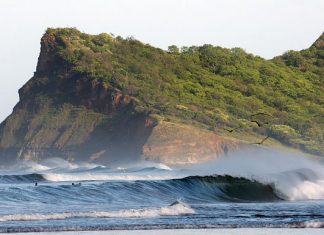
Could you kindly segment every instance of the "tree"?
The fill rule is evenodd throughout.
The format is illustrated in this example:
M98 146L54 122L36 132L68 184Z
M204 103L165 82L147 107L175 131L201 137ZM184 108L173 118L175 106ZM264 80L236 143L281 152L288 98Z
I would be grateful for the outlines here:
M179 48L175 45L170 45L172 46L168 46L168 52L174 54L178 54L180 52Z

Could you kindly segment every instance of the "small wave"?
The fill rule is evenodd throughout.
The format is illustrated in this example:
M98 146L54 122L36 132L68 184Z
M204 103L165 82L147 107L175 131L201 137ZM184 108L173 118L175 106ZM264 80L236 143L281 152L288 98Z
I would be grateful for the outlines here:
M320 234L319 230L315 233L316 232L308 229L316 229L324 227L324 222L305 221L307 222L287 223L266 223L244 224L211 224L201 223L189 224L185 223L169 224L144 224L112 225L104 225L88 226L84 225L50 226L18 226L16 227L12 226L9 228L4 227L0 227L0 233L11 233L34 232L60 232L75 231L73 232L82 231L103 231L122 230L126 231L131 230L145 230L186 229L188 232L188 229L235 229L244 228L249 229L271 229L268 234L275 232L279 233L282 231L287 232L286 228L287 229L307 229L300 234ZM258 230L251 230L251 234L260 231ZM284 230L271 230L275 228L276 229L286 229ZM293 230L289 231L293 234ZM153 231L152 234L156 234ZM230 230L226 232L231 232ZM311 224L311 226L307 225Z
M129 172L142 172L161 171L172 171L172 168L164 164L160 163L155 163L144 161L145 162L141 162L141 164L136 164L132 166L124 167L120 166L116 168L118 171Z
M30 173L34 173L57 172L71 172L94 171L102 169L106 169L106 166L90 163L84 162L77 164L78 163L73 163L63 159L59 158L50 158L44 160L40 162L37 162L29 160L25 160L18 163L12 166L7 169L3 169L2 172L18 172L22 174L25 173L25 174Z
M0 217L0 222L13 221L24 221L47 220L61 220L71 218L121 218L144 217L172 216L187 215L196 213L190 206L184 203L180 202L176 202L169 206L158 208L154 208L140 209L136 210L134 209L130 210L112 211L105 211L83 212L71 212L53 213L43 214L39 213L31 214L24 214L2 215Z
M160 163L155 167L158 169L166 170L171 171L173 171L171 170L173 169L168 166L164 164Z

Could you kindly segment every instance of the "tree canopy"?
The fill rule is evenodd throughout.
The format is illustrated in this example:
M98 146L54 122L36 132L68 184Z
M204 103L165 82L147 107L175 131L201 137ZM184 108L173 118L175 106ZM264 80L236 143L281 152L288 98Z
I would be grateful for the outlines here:
M323 84L324 66L323 34L310 48L300 51L289 51L282 55L271 60L266 60L260 57L250 54L239 48L228 49L206 44L201 46L184 47L180 49L174 45L169 47L167 51L143 43L133 38L114 37L108 34L90 35L69 28L67 29L48 29L46 34L54 34L58 47L58 53L76 74L82 74L116 88L138 100L138 109L180 120L184 122L197 123L211 130L217 130L225 126L230 127L243 126L239 131L243 133L255 133L268 135L288 145L300 148L311 153L324 154L324 127L324 88ZM260 128L251 122L251 115L257 112L265 112L273 117ZM265 118L260 115L259 119Z

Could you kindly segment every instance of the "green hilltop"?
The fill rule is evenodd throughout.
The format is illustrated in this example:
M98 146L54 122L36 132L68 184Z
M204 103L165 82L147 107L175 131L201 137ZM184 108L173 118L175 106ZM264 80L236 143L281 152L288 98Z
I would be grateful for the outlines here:
M323 154L324 126L324 88L323 84L324 68L324 47L323 34L310 48L300 51L289 51L281 56L268 60L250 54L239 48L227 49L207 44L202 46L183 47L180 51L176 46L170 46L168 52L143 43L133 38L114 37L108 34L91 35L83 33L74 28L48 29L46 34L54 36L57 43L58 54L76 74L81 74L115 88L136 99L136 110L143 111L176 120L201 126L211 130L220 131L224 128L242 127L237 130L242 136L254 134L267 135L287 145L302 149L307 152L318 154ZM251 115L260 112L272 115L259 115L257 122L264 124L260 127L251 121Z
M41 50L35 74L19 91L20 100L14 108L12 113L0 126L0 158L2 162L12 163L24 159L36 161L52 157L61 157L70 161L89 161L104 164L113 164L117 161L135 161L140 159L151 160L171 165L192 164L209 160L239 149L257 147L256 143L271 146L281 144L310 153L324 156L324 87L323 83L324 69L323 35L307 49L300 51L289 51L269 61L238 48L229 49L208 45L179 48L171 45L167 51L156 48L132 38L115 37L109 34L89 35L72 28L47 29L41 41Z

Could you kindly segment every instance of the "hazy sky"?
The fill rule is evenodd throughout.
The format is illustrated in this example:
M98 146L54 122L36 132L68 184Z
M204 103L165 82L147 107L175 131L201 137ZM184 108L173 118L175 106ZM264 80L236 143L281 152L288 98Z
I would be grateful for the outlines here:
M9 115L18 100L18 89L31 78L36 67L40 46L40 39L47 27L76 27L85 32L95 34L102 32L110 32L124 37L131 36L152 45L166 49L168 45L175 44L179 46L190 45L200 45L208 43L225 47L240 47L249 52L268 58L278 55L289 49L297 50L309 47L313 42L324 30L324 0L86 0L0 0L0 122Z

